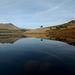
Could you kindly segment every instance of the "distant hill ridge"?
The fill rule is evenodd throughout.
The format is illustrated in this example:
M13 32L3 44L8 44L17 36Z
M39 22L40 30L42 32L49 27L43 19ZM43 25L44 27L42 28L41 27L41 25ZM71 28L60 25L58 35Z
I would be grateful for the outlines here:
M17 27L11 23L7 23L5 24L0 24L0 29L1 29L8 30L6 29L11 30L17 30L22 28Z
M22 33L28 30L26 29L25 29L17 27L11 23L2 24L1 22L0 27L0 35L4 33L6 34L7 33Z

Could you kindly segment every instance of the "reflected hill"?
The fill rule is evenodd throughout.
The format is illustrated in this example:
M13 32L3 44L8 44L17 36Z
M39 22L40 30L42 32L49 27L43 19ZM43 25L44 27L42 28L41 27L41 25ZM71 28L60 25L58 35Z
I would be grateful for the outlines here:
M10 34L12 35L0 35L0 43L4 43L3 44L7 43L12 44L18 40L24 38L28 38L26 36L22 35L14 35Z
M58 41L60 41L70 44L68 45L72 45L75 46L75 35L73 34L25 34L25 36L30 37L42 38L41 39L42 42L44 38L45 39Z
M18 40L24 38L33 37L42 39L40 40L43 41L43 39L52 40L64 42L70 44L68 45L72 45L75 46L75 35L73 34L67 35L69 34L64 35L66 34L53 34L55 35L51 34L30 34L20 35L22 34L18 35L20 34L16 35L12 34L6 35L2 35L1 33L0 38L0 43L4 43L3 44L7 43L12 44Z

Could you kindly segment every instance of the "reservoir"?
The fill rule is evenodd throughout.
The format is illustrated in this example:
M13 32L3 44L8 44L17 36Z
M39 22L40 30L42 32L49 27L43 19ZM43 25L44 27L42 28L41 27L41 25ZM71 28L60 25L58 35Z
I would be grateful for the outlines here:
M47 37L43 37L39 35L39 37L32 37L25 35L27 36L0 36L0 75L25 75L29 73L36 74L46 74L44 75L49 74L71 74L69 73L73 74L75 71L75 42L73 41L68 40L65 38L62 39L58 37L57 38L46 36ZM74 39L73 37L72 39Z

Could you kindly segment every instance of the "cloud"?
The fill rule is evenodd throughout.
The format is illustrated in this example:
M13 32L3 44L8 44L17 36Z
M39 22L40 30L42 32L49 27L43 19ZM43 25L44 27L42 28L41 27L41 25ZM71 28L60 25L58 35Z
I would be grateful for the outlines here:
M73 0L65 0L67 1L63 0L15 0L17 1L13 0L3 0L1 1L0 2L0 22L11 22L20 27L22 27L26 25L28 27L32 25L33 29L34 28L38 27L42 24L46 26L59 24L70 20L75 18L74 14L75 12L74 7L75 9L75 1Z
M38 16L44 14L44 15L50 12L52 12L58 9L63 7L63 6L71 1L72 0L66 0L68 1L64 1L62 4L62 2L56 6L54 6L51 8L49 8L49 9L42 12L38 12L34 14L35 16L38 15Z

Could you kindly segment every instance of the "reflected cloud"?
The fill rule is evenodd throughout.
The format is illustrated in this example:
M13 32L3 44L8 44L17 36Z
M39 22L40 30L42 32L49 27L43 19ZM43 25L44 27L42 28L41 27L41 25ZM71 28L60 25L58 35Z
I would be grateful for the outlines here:
M27 72L48 72L49 71L50 72L52 68L52 64L51 64L47 62L41 62L32 60L28 60L30 61L27 61L24 67L26 73Z

